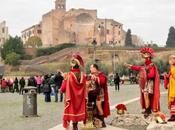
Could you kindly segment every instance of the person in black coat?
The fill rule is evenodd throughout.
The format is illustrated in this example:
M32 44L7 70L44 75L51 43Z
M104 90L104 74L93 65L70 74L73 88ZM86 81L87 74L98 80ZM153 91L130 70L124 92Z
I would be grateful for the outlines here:
M19 83L17 76L14 81L14 93L16 90L17 94L19 91L19 87L18 83Z
M51 88L50 81L50 77L47 75L44 76L43 85L43 92L45 95L45 102L51 102L51 94L50 96L51 92Z
M23 94L23 89L25 85L25 81L24 77L22 77L19 82L20 86L20 94Z
M116 75L114 77L115 90L118 90L119 92L120 88L120 78L117 72Z
M59 72L55 75L54 79L55 85L54 89L55 93L55 102L58 102L58 90L60 89L63 79L64 79L62 75L61 76L61 72L57 71ZM61 93L60 96L60 102L64 101L63 100L63 93Z
M36 87L37 85L36 81L34 77L35 76L31 76L28 80L28 86L32 86Z

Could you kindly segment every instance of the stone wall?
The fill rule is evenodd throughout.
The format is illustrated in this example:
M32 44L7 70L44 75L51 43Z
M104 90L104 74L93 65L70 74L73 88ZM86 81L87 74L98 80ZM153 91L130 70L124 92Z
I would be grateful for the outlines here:
M0 45L2 45L9 37L8 30L8 26L7 28L6 23L4 20L1 24L0 22Z
M64 16L65 12L64 10L52 10L52 11L44 15L43 14L42 21L42 41L44 46L51 46L55 44L58 44L60 40L61 41L58 37L60 31L63 30L64 26L63 28L62 21L63 20L62 17Z
M104 43L111 44L109 43L114 43L119 46L122 46L123 37L123 33L122 32L123 28L122 24L121 24L117 22L112 19L101 19L97 18L97 10L81 9L83 8L77 9L70 9L70 10L66 12L66 7L65 0L56 0L55 4L56 8L47 13L42 16L41 26L42 36L41 35L42 42L44 47L53 46L57 44L70 42L72 43L76 43L82 45L92 44L90 43L94 40L92 39L96 39L99 45Z

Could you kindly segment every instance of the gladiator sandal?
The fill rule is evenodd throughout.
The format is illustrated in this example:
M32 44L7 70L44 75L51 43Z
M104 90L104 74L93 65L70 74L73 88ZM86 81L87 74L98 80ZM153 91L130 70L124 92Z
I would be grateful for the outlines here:
M78 130L78 123L76 122L77 123L72 123L73 125L73 129L71 130Z
M106 125L104 121L104 116L103 115L99 115L98 117L102 122L102 128L106 127Z
M144 114L144 118L146 118L152 113L150 108L147 108Z

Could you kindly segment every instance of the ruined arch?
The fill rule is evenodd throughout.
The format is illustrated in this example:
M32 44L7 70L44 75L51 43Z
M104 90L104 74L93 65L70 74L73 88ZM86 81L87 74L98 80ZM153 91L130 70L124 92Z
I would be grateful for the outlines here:
M76 22L82 24L87 24L95 22L94 21L93 17L89 14L87 13L82 13L76 17Z

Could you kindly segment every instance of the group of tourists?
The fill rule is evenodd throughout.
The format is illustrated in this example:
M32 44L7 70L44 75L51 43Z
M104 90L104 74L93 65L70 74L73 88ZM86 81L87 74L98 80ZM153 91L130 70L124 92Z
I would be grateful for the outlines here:
M51 102L51 95L55 96L55 102L58 102L58 99L61 103L63 100L63 94L60 94L60 97L58 98L58 93L59 90L63 80L63 76L62 76L61 72L58 71L56 74L48 74L43 76L39 75L33 76L26 78L28 77L20 77L22 78L15 77L15 79L9 78L10 79L2 78L1 81L1 92L4 93L9 92L13 93L15 92L21 94L23 94L23 89L25 86L29 86L36 87L37 91L38 94L43 93L44 93L45 97L45 102Z
M18 79L16 76L14 80L11 78L7 79L3 78L1 80L1 91L2 93L9 92L13 93L16 92L20 94L22 93L22 89L23 89L26 83L25 84L25 80L24 77L21 77L18 81Z
M109 105L109 101L107 83L107 78L105 74L100 71L97 64L92 64L89 69L91 73L88 76L81 71L81 67L84 67L84 63L82 57L76 53L71 60L71 71L64 75L64 79L60 89L60 93L65 93L65 103L63 119L63 126L67 129L72 121L73 130L78 130L77 126L79 121L83 121L86 125L87 120L89 120L89 111L92 111L91 115L94 127L106 127L104 120L104 118L110 115ZM160 112L160 79L157 67L152 61L155 55L154 49L147 47L145 47L140 50L141 55L145 62L143 66L138 66L125 63L124 66L134 71L139 71L138 77L138 81L140 88L140 100L141 106L144 111L142 113L146 119L151 114ZM165 86L169 91L168 94L168 106L170 110L171 115L168 121L175 121L175 55L171 55L169 58L170 72L164 76L165 82L164 80ZM115 89L119 91L119 87L120 79L117 73L114 78ZM97 119L102 123L95 123Z
M58 94L60 94L59 101L62 102L63 100L63 93L58 93L60 89L63 79L64 79L60 71L59 71L55 74L48 75L44 75L43 82L42 81L43 92L45 96L45 102L51 102L51 95L53 94L55 97L55 102L58 102Z
M43 76L38 75L34 76L31 76L28 80L28 86L32 86L37 88L37 92L38 94L43 93L45 97L45 102L51 102L51 97L52 95L55 96L55 102L58 102L58 94L59 94L58 92L61 86L63 79L63 77L60 71L59 71L55 74L47 74ZM63 100L63 94L60 94L60 96L59 101L62 102Z

